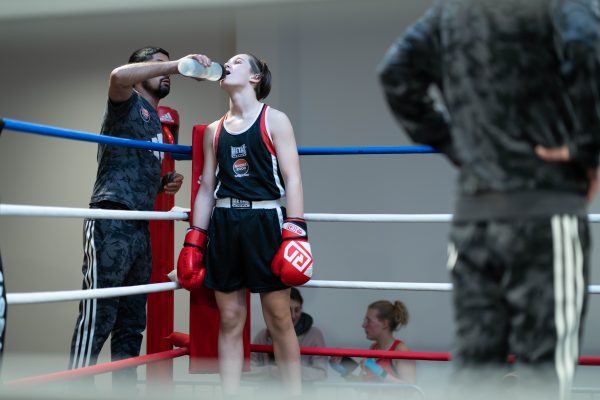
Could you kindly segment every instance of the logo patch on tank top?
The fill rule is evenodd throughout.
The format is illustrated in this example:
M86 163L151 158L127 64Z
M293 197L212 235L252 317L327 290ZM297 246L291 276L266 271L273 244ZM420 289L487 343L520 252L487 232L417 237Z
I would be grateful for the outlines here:
M140 115L145 122L148 122L150 119L150 114L148 110L143 107L140 107Z
M249 166L248 162L244 159L238 159L240 160L236 160L233 164L233 167L234 177L238 178L241 177L245 177L249 176Z
M246 144L242 144L244 145L237 147L231 146L231 158L237 158L244 157L247 155L246 148Z

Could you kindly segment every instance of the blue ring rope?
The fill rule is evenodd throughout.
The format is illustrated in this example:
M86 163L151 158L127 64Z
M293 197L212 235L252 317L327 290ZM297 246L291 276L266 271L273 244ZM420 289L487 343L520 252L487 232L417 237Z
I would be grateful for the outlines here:
M438 151L428 146L399 146L395 147L362 147L350 148L346 147L338 148L299 148L298 151L300 155L354 155L377 154L423 154L438 153Z
M57 137L102 144L117 145L126 147L166 152L170 153L175 160L191 160L192 146L164 144L115 137L95 134L21 121L4 118L0 120L0 133L2 128L17 131L38 134L46 136ZM299 155L355 155L378 154L424 154L437 153L436 150L428 146L399 146L395 147L376 147L336 148L298 148Z
M44 125L3 118L4 128L16 131L38 134L46 136L57 137L102 144L117 145L125 147L184 154L191 155L191 146L174 145L148 142L89 133ZM173 158L178 159L178 156Z

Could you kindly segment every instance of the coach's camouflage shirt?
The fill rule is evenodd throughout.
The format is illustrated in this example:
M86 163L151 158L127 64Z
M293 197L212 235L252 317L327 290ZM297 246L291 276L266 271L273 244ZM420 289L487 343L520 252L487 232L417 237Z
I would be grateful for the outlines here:
M124 204L132 210L153 210L155 199L161 185L161 165L162 153L156 151L136 149L112 145L99 145L98 152L98 167L97 176L91 199L91 203L108 200ZM113 104L109 99L100 134L124 138L162 143L162 129L157 112L144 98L134 91L130 99L122 103Z
M598 0L439 0L393 44L379 67L380 78L389 104L395 116L414 141L436 147L460 167L456 218L471 219L541 215L563 212L585 214L586 170L597 166L600 147L600 112L599 25ZM534 148L537 144L550 147L568 145L573 161L566 163L548 163L535 156ZM439 88L445 109L440 110L432 95L431 84Z

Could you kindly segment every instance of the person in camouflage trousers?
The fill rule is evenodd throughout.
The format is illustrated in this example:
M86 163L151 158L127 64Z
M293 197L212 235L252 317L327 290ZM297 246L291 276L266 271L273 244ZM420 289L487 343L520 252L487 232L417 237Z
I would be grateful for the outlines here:
M600 17L597 0L436 0L433 6L390 47L378 70L388 104L397 120L414 141L432 146L446 155L459 170L454 217L450 232L448 265L454 285L455 339L453 384L457 398L487 398L496 391L507 368L507 356L516 355L517 392L528 398L565 398L569 394L579 351L580 334L586 308L590 239L586 208L596 192L600 144L599 51Z
M5 283L3 269L2 258L0 253L0 372L2 368L2 363L4 348L6 327L6 323L7 315L6 316L7 306L6 298Z
M101 134L109 136L159 143L163 142L161 125L157 111L158 104L170 91L170 75L177 73L178 60L170 61L168 52L158 47L146 47L135 51L129 59L129 63L113 70L110 76L107 107L102 123ZM148 284L151 276L151 249L148 221L85 219L83 237L84 244L83 289L107 288ZM161 152L100 144L98 150L98 169L90 204L90 208L148 211L153 210L156 197L160 190L173 195L181 188L183 177L173 171L161 178L161 163L163 156ZM111 335L111 357L113 361L138 356L146 323L146 295L134 295L115 298L82 300L79 306L79 313L71 343L70 368L80 368L95 364L106 339ZM113 385L120 388L132 389L137 381L136 369L117 370L113 375ZM196 54L183 57L195 59L205 66L210 65L210 58Z

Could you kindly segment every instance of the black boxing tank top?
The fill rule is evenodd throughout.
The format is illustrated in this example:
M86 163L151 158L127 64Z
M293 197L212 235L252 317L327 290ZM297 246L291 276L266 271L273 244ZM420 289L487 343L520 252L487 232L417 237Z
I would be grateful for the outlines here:
M244 200L257 201L278 199L285 196L285 187L274 148L266 117L270 108L264 104L254 122L247 130L240 133L229 133L224 125L226 115L222 117L214 137L213 142L217 163L216 176L217 182L214 194L216 198L222 198L231 197Z

